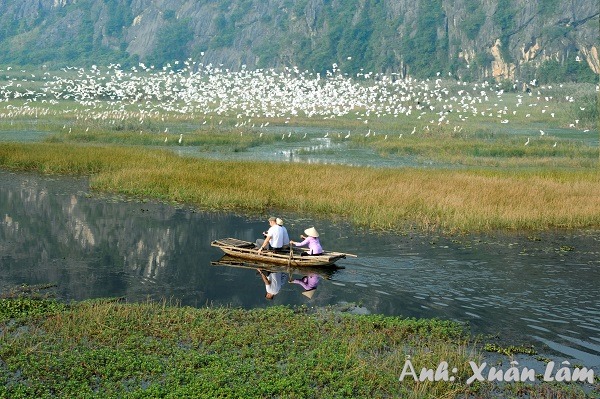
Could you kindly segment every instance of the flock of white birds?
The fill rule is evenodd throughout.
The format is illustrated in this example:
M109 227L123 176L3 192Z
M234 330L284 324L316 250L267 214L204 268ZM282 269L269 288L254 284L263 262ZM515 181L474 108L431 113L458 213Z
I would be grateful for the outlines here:
M244 66L239 72L188 60L158 69L144 64L125 70L117 63L107 67L65 68L59 73L42 72L40 77L22 70L14 71L9 67L0 71L0 105L0 118L10 119L24 116L69 115L80 121L110 122L132 120L139 124L142 132L146 121L159 119L164 121L167 115L201 124L222 124L224 117L236 119L233 129L253 128L257 130L269 126L269 118L276 118L279 123L288 123L298 117L328 119L352 116L365 124L364 137L375 136L369 122L382 117L409 118L416 123L406 135L439 126L459 132L470 117L486 118L501 125L509 124L516 115L534 119L536 115L554 118L561 106L576 101L570 94L560 98L547 94L553 86L539 86L535 80L527 83L528 91L520 91L509 101L504 102L506 94L501 84L485 82L475 83L437 77L423 80L371 73L345 74L334 64L332 70L322 75L294 68L248 70ZM579 119L557 127L589 131L579 127ZM343 132L340 137L350 138L350 133Z

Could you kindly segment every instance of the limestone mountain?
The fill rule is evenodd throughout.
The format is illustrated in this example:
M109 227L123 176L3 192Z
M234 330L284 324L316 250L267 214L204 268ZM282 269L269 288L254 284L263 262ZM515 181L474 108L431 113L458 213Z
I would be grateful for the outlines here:
M0 64L57 66L120 63L126 67L142 62L160 66L189 58L230 69L292 66L324 73L335 65L348 74L379 72L421 77L452 74L463 79L495 78L499 80L519 79L597 81L600 70L599 47L599 0L278 0L0 0Z

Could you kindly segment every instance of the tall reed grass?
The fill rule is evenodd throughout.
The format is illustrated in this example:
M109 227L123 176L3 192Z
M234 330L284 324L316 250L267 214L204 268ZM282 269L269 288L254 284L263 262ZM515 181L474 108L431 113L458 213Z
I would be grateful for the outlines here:
M447 231L463 231L505 229L583 228L600 226L600 174L597 169L577 170L544 169L534 170L458 170L380 169L325 165L307 165L257 162L236 162L183 158L168 152L143 148L127 148L115 146L83 146L68 144L3 144L0 148L0 167L51 173L90 175L92 188L127 195L188 203L204 209L219 209L261 213L277 210L346 218L357 225L378 229L400 229L417 226L424 229L441 229ZM280 178L272 179L274 171L280 174Z

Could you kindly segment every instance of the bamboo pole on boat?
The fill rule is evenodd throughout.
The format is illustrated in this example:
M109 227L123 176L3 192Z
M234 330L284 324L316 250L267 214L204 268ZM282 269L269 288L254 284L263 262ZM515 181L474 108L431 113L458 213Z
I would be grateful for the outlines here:
M293 245L289 244L290 250L290 254L288 260L288 267L291 267L291 263L293 258Z

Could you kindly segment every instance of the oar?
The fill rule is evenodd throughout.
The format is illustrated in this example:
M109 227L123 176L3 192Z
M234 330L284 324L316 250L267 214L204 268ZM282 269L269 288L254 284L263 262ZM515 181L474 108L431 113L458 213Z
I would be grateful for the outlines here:
M291 267L291 262L293 258L293 245L289 244L288 244L290 248L290 254L288 260L288 267Z

